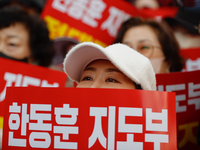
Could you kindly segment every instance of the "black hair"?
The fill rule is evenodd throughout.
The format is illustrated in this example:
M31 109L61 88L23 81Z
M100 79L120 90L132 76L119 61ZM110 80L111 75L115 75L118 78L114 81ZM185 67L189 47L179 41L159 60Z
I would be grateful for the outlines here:
M20 6L24 9L27 10L31 9L32 10L36 13L40 14L42 11L45 4L45 1L43 0L0 0L0 9L1 9L8 6L16 5Z
M47 28L46 23L41 19L39 15L32 14L28 14L28 12L27 12L20 7L16 6L10 6L4 8L0 10L0 29L3 29L8 27L13 26L18 23L22 24L27 30L29 34L29 45L31 52L31 59L39 65L41 66L45 66L46 67L50 65L52 61L52 59L55 53L55 50L53 49L52 42L49 37L49 32Z
M140 89L143 90L140 84L135 84L136 89Z

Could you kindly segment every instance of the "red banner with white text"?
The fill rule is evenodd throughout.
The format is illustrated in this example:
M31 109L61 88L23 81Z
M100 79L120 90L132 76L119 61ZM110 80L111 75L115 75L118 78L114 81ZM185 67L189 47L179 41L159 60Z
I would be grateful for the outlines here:
M200 70L200 48L192 48L188 49L183 49L180 51L181 55L185 58L186 62L185 63L185 67L183 71L191 71Z
M112 44L121 25L124 21L130 17L134 17L151 18L158 20L167 17L174 17L176 12L177 12L178 8L174 7L173 8L167 7L157 9L153 10L151 9L147 9L139 10L131 4L127 2L120 0L114 0L116 1L110 0L48 0L44 8L41 16L47 23L48 28L50 32L50 38L53 39L61 37L66 37L73 38L81 42L91 41L100 45L104 47L108 45Z
M157 83L157 87L159 91L164 91L175 92L176 94L176 103L177 123L177 129L178 149L181 150L188 150L190 149L195 150L199 150L200 148L197 144L197 131L198 127L200 124L200 76L200 69L199 71L183 72L174 73L166 74L158 74L156 75Z
M143 13L138 11L134 6L126 2L119 0L73 0L49 0L46 5L43 11L42 16L47 23L48 27L50 31L50 37L53 39L59 37L67 36L68 37L77 39L81 42L86 41L92 41L100 45L104 46L108 45L112 43L115 37L122 22L128 18L132 16L139 16L146 17Z
M1 63L0 72L0 116L3 116L4 110L4 104L6 92L6 87L12 86L17 87L21 87L19 86L26 87L65 87L67 77L65 73L53 70L43 67L38 66L16 61L2 58L0 58L0 65Z
M59 88L37 88L9 87L8 91L3 132L3 145L2 150L6 150L45 149L55 149L104 150L138 149L145 150L177 150L176 124L175 99L175 93L171 92L148 91L138 90L116 89L103 89Z

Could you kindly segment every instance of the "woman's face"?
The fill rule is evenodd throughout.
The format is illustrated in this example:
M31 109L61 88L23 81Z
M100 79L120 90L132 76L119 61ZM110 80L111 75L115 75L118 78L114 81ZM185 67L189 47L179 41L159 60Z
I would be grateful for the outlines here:
M80 82L78 83L77 87L92 88L109 88L128 89L135 89L135 85L132 80L131 80L115 67L110 61L106 60L95 60L86 67L81 76Z
M29 45L29 35L28 31L22 24L18 23L15 24L10 26L6 28L0 29L0 52L1 52L6 55L13 58L18 59L23 59L29 57L30 57L31 53L30 55L31 51Z
M140 26L132 27L126 31L122 40L122 42L135 50L136 50L145 56L149 58L153 66L155 72L158 73L163 73L168 72L169 68L166 62L164 61L165 57L161 46L159 42L156 34L154 30L150 27L146 25L142 25Z

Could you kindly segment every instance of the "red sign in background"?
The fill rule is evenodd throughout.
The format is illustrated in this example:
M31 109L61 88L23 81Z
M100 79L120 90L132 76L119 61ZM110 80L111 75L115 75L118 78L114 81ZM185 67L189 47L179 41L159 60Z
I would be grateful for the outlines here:
M200 124L200 115L199 117L200 111L200 81L199 77L200 75L200 71L193 71L189 72L182 72L166 74L157 74L156 76L157 82L157 86L159 91L170 91L176 92L176 102L177 124L178 147L179 150L189 150L187 149L197 150L200 148L197 144L197 129Z
M186 60L185 65L184 71L191 71L200 70L200 48L191 48L189 49L182 49L180 52L181 54L185 59Z
M114 4L112 0L100 0L96 1L92 0L83 0L85 1L79 0L68 1L56 0L49 0L46 5L42 13L42 16L47 23L48 27L50 31L50 36L52 39L65 36L77 39L81 42L86 41L92 41L103 46L108 45L112 43L115 37L122 22L129 17L134 16L141 16L145 17L146 15L139 11L132 5L126 2L119 0L115 0Z
M92 0L64 0L66 1L60 0L49 0L45 6L41 15L47 23L48 28L50 31L50 37L53 39L61 37L65 37L74 38L81 42L88 41L92 41L102 46L106 46L112 44L121 25L127 18L132 17L152 18L160 20L166 17L172 17L177 13L178 8L173 8L167 7L161 8L154 10L139 10L129 3L121 0L115 0L113 3L113 0L100 0L96 1Z
M170 150L177 150L175 99L175 93L171 92L167 92L119 89L86 89L76 88L37 88L9 87L7 91L7 98L5 118L3 132L3 150L11 149L9 150L38 149L67 149L95 149L102 150L106 149L110 150L121 149L130 149L130 147L134 149L155 150L153 149Z
M4 112L4 104L6 92L6 87L8 86L21 87L19 86L26 87L65 87L67 77L65 73L53 70L47 68L20 62L2 58L0 58L1 69L0 70L0 116L2 116Z

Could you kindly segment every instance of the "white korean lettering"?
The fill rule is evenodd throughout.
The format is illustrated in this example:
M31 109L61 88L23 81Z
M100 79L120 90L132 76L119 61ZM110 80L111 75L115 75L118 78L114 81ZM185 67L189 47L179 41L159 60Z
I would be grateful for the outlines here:
M94 2L94 0L90 2L90 6L82 20L83 22L84 23L94 28L98 26L98 22L94 19L100 19L102 18L102 14L105 8L106 8L106 4L101 0L95 0Z
M49 147L51 143L51 138L49 133L43 132L31 132L30 136L29 137L29 142L31 147L36 148L49 148Z
M98 139L101 145L105 148L106 148L106 138L103 133L102 128L102 117L108 116L107 115L107 108L105 107L90 107L90 116L94 116L95 118L95 122L93 132L91 136L89 138L89 148L92 147L97 140Z
M6 84L2 92L1 94L0 92L0 102L4 100L5 99L6 91L6 87L8 87L12 86L12 83L16 81L16 75L12 73L6 72L4 75L4 80L6 80Z
M11 114L9 117L9 128L12 130L18 130L19 128L20 122L20 118L18 114ZM13 123L14 122L16 123Z
M16 77L15 87L20 87L21 85L22 80L23 76L22 74L17 74Z
M55 119L57 124L62 125L75 125L77 121L78 109L79 108L71 108L70 109L69 104L63 104L63 108L55 108ZM78 127L66 126L54 126L54 133L61 133L63 138L63 140L69 140L69 134L78 134ZM54 136L54 148L67 149L77 149L78 145L78 143L76 142L62 142L60 136ZM60 117L63 115L72 116L70 117Z
M162 85L158 85L158 86L157 90L160 91L164 91L164 86Z
M10 106L9 107L9 112L16 113L20 113L21 111L21 107L20 105L19 107L17 102L12 102L14 103Z
M109 36L115 37L118 31L118 29L124 20L125 20L130 17L130 15L121 10L120 10L117 8L112 6L112 7L109 8L109 12L110 14L107 20L101 25L101 29L104 30L108 30L108 33L111 35Z
M194 60L188 59L186 62L186 67L187 71L191 71L200 70L200 58L196 59L198 60Z
M14 138L14 132L9 131L9 135L8 144L10 146L15 146L26 147L26 139L20 139Z
M127 134L127 140L124 142L121 141L117 142L117 150L121 150L125 149L129 150L130 149L134 149L132 148L139 150L143 150L143 142L134 142L134 134Z
M188 94L189 98L193 97L197 97L200 96L200 84L195 84L191 82L189 84L188 82L189 90Z
M142 108L133 108L119 107L119 113L118 126L119 124L118 132L129 133L142 133L142 130L143 126L141 125L131 124L127 124L124 122L126 122L125 120L126 116L135 116L142 117Z
M119 111L118 128L118 132L127 133L142 133L143 127L142 125L130 124L126 124L125 118L127 117L125 116L133 116L142 117L142 108L133 108L119 107ZM127 140L125 141L118 141L117 144L117 150L124 149L130 149L132 147L137 148L135 149L142 150L143 148L143 143L141 142L134 142L134 134L127 134Z
M197 110L200 109L200 84L195 84L191 82L191 83L188 84L188 88L189 86L188 91L188 95L190 99L188 99L188 105L195 105L195 109ZM196 97L197 98L192 98L192 97Z
M26 135L27 125L28 122L29 124L29 115L27 113L27 104L22 104L22 114L21 119L22 117L21 121L22 119L21 124L21 135Z
M184 94L180 94L182 95L176 95L176 111L177 113L181 112L185 112L187 109L186 105L184 105L180 106L179 103L181 101L185 101L186 99L186 95ZM185 84L177 84L173 85L167 85L166 87L166 91L172 92L175 91L185 90Z
M22 87L27 87L28 85L35 86L40 86L41 79L40 81L40 79L27 76L24 76L23 80Z
M168 131L168 110L166 109L162 109L162 112L161 113L157 112L152 112L152 108L146 108L146 130L149 131ZM163 122L161 123L153 123L153 120L159 120Z
M55 118L57 123L63 125L63 124L68 125L74 125L76 123L77 119L78 112L78 108L71 108L70 109L69 104L63 104L63 108L55 108L55 113L56 117ZM65 117L61 117L61 115L71 115L71 117L69 118Z
M10 114L9 119L9 128L12 130L18 130L19 128L20 123L20 119L19 114ZM19 105L15 102L12 102L14 103L10 106L9 107L9 112L16 113L20 113L21 111L21 106L17 106Z
M43 80L41 86L42 87L59 87L59 83L56 83L56 82L52 84L49 84L47 80Z
M9 105L9 112L12 113L16 113L14 114L10 114L9 119L9 128L12 130L18 130L20 125L20 118L19 114L16 114L21 112L21 106L18 106L18 103L14 102L13 103L10 107ZM14 138L14 132L10 131L9 130L8 145L11 146L17 146L26 147L26 139L24 139Z
M51 119L51 114L37 113L35 112L38 111L51 111L51 105L49 104L31 104L30 109L30 120L37 120L37 123L29 123L29 130L39 130L48 131L52 131L52 124L48 123L43 123L44 119L46 121L50 121Z
M69 134L78 134L78 127L74 127L62 126L54 126L54 133L59 133L63 134L63 140L69 140ZM54 148L67 149L77 149L78 145L78 143L76 142L61 142L61 140L60 136L54 136Z
M67 10L67 6L74 0L54 0L52 3L52 8L53 8L63 13L65 13Z
M163 143L169 143L169 135L163 134L145 134L145 142L153 142L154 144L154 150L160 150L160 144Z
M114 150L115 148L115 119L116 107L114 106L109 106L109 110L108 115L109 119L108 117L108 150Z
M73 18L79 20L81 19L85 11L86 11L87 7L88 0L76 0L74 1L73 1L71 6L69 7L68 11L68 15Z

